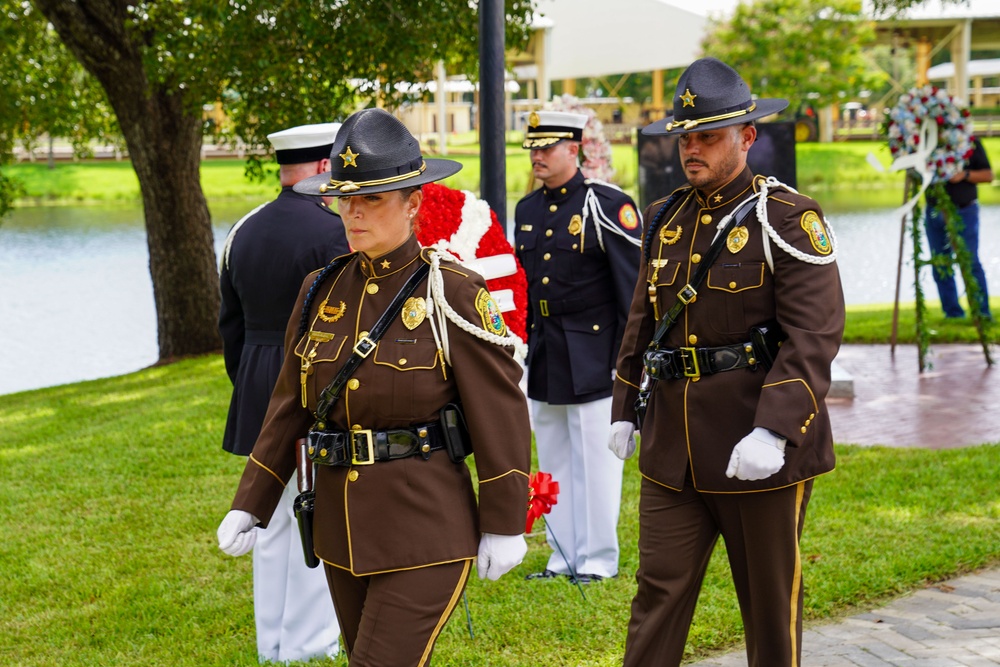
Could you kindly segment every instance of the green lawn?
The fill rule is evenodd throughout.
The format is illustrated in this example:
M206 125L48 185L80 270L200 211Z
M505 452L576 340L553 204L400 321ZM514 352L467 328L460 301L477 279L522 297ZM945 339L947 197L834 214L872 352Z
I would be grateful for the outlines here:
M24 666L249 667L256 664L251 588L251 559L226 557L216 547L215 528L227 511L243 461L222 451L220 444L230 389L221 357L213 355L102 380L0 396L0 520L7 527L0 549L0 664ZM925 584L1000 563L1000 446L999 442L976 447L938 451L838 445L838 469L817 481L802 546L806 587L805 616L812 624L864 610ZM586 601L567 582L527 583L522 575L543 568L547 553L540 533L530 537L526 562L496 583L472 579L467 591L476 638L469 638L461 605L445 629L435 652L435 666L518 667L533 665L612 667L620 664L636 566L638 474L634 457L626 463L620 531L622 550L620 577L587 589ZM690 659L739 646L743 631L721 544L711 563L689 641Z
M7 527L0 549L0 664L23 666L249 667L256 664L249 557L231 559L217 550L214 530L228 508L243 462L220 448L230 389L220 356L211 355L114 378L0 396L0 521ZM939 451L838 446L838 469L817 481L803 543L807 621L816 624L872 607L920 586L1000 562L1000 441L976 447ZM634 458L626 463L620 529L621 577L587 589L587 600L565 582L527 584L521 575L543 568L547 553L540 533L530 537L527 561L499 582L470 581L468 593L476 638L469 638L461 605L444 631L435 652L435 666L518 667L533 665L610 667L620 663L636 566L638 474ZM138 188L129 163L63 163L51 172L42 165L18 165L9 171L26 182L34 202L137 201ZM898 176L875 176L864 157L876 144L799 145L800 186L899 197ZM690 659L740 646L742 628L721 544L711 563L689 641ZM209 199L270 196L276 186L247 183L240 160L205 162L202 180ZM849 308L845 342L886 342L892 312L884 305ZM977 341L970 322L948 322L930 312L935 343ZM515 145L508 148L508 187L513 198L521 195L528 185L527 154ZM455 146L454 156L468 165L449 185L477 190L479 174L475 148ZM615 146L622 184L636 183L630 146ZM899 342L912 342L913 306L903 305ZM996 186L979 188L984 201L998 201ZM999 140L987 140L987 150L1000 155Z
M878 172L865 159L872 152L885 167L890 163L885 142L858 141L826 144L812 143L798 144L796 151L798 189L817 198L827 208L826 201L831 198L834 207L897 206L901 203L903 177L901 173ZM19 201L19 205L130 202L140 202L138 182L129 162L90 161L86 162L59 162L52 171L42 162L5 166L2 171L24 183L27 195ZM265 183L250 182L244 175L245 163L239 159L213 159L202 162L202 185L207 198L211 200L248 198L257 200L273 196L278 188L273 163ZM442 182L451 187L479 192L480 175L478 145L471 134L458 137L455 145L450 147L448 158L462 162L463 170ZM516 201L529 190L530 170L527 152L517 143L509 143L506 150L506 180L509 199ZM613 164L616 170L615 182L634 197L637 193L637 157L633 145L615 144L613 148ZM1000 184L979 187L981 201L987 204L1000 203ZM993 156L1000 174L1000 137L983 139L987 152Z

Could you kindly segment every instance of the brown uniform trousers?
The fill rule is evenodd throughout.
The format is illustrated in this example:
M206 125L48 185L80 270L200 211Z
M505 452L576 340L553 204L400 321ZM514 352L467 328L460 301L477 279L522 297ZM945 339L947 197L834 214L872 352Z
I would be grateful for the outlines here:
M446 366L427 319L401 318L392 323L372 354L360 365L327 418L327 430L399 428L437 422L440 409L450 402L462 402L474 448L479 484L478 504L467 464L453 464L444 451L366 465L316 468L315 553L324 561L351 666L405 666L426 664L433 643L463 589L482 532L516 535L524 531L530 458L530 430L525 398L518 385L521 370L509 350L485 341L447 322L451 364ZM336 375L358 340L369 331L425 256L413 235L402 247L371 261L359 253L342 270L332 272L316 290L312 275L304 282L298 303L303 304L310 289L315 289L305 334L297 336L301 312L292 315L286 336L286 356L261 432L240 483L232 508L255 514L265 526L295 465L294 444L313 425L318 394ZM482 277L447 261L441 264L447 302L465 319L485 329L488 317L479 306L486 283ZM417 289L413 297L427 297L426 279ZM500 421L506 425L503 430L490 427Z
M798 545L813 478L834 469L832 434L824 400L830 384L830 365L839 348L844 324L843 294L836 262L821 263L833 251L830 235L816 201L779 187L768 190L767 220L783 241L817 263L802 260L769 239L773 270L767 263L762 225L753 212L745 222L746 241L724 250L663 344L667 348L724 346L749 342L750 327L776 320L787 336L773 366L658 381L651 396L642 429L639 466L643 479L640 507L640 567L626 650L625 665L679 665L706 564L719 534L725 540L742 613L751 667L798 666L800 653L802 584ZM618 362L612 420L635 421L634 405L642 375L642 356L653 335L657 320L670 306L710 248L719 221L760 188L761 180L746 169L716 192L687 191L649 232L648 253L641 269ZM746 481L724 476L734 445L757 426L787 437L784 467L764 480ZM649 206L643 217L651 222L663 201ZM650 286L656 294L656 305L650 300Z

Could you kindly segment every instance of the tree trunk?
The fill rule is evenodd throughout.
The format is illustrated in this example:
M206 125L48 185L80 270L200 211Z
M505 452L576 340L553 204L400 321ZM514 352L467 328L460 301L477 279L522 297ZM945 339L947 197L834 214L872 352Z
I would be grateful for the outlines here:
M71 52L102 85L119 121L142 192L158 330L160 362L222 349L217 326L220 299L210 215L199 178L202 129L200 104L186 100L184 90L166 83L151 83L143 65L143 53L137 41L142 36L126 29L127 4L113 0L94 0L70 3L58 0L33 0L36 7L47 17Z

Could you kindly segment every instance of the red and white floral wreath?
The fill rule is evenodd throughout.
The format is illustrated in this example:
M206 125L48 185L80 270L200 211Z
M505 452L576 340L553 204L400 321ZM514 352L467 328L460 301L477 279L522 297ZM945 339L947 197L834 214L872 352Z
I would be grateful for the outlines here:
M508 330L519 338L522 343L526 341L527 279L501 224L486 202L468 191L460 191L435 183L423 185L424 196L415 225L418 242L425 247L433 246L446 250L457 257L462 265L482 275L486 280L489 291L500 307Z

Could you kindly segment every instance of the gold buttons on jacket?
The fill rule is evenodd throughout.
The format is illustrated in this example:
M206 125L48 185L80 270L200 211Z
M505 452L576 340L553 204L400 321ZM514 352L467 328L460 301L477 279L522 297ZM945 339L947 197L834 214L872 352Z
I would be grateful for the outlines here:
M562 194L566 194L567 193L567 189L564 187L560 189L560 193Z
M592 327L594 331L598 331L600 330L600 326L596 324Z
M400 358L398 363L399 363L400 366L404 366L406 365L408 360L405 358Z
M549 206L549 210L550 212L554 212L558 209L557 205L553 204Z
M694 334L690 334L688 337L688 341L690 345L696 345L698 341L698 337Z
M547 231L546 229L545 236L547 237L551 237L553 234L554 233L552 229L548 229Z
M351 470L348 475L348 479L352 482L356 481L359 477L359 473L355 470Z
M708 214L703 214L700 219L701 223L703 224L707 224L712 223L713 219L712 215Z
M356 378L351 378L348 383L348 388L351 390L357 390L360 386L360 381Z
M379 287L376 283L371 283L366 286L366 292L371 295L375 294L379 291Z
M696 264L700 262L702 258L700 254L698 253L694 253L691 257L691 261Z
M551 254L549 253L545 253L543 256L543 260L547 261L551 259Z
M807 428L808 427L804 426L800 428L800 432L804 434L807 432Z
M572 246L573 251L574 250L578 249L578 244L574 243Z
M546 285L549 283L549 279L547 276L542 278L541 282Z
M729 284L730 289L734 289L737 287L737 283L735 281L731 281Z

